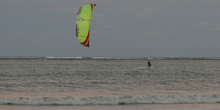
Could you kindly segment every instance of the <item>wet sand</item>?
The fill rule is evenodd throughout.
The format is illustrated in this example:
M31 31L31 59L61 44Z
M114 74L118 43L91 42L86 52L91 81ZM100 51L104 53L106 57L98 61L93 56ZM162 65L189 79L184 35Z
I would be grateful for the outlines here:
M31 106L13 105L0 105L0 109L3 110L220 110L220 104L145 104L141 105L122 105L98 106Z

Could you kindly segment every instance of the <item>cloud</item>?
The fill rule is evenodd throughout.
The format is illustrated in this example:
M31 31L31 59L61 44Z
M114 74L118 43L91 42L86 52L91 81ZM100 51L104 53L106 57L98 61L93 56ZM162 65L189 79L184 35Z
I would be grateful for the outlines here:
M136 16L140 19L144 19L152 16L153 15L158 13L160 11L154 8L144 8L146 9L142 10L138 13L137 14Z
M46 12L57 12L64 13L73 14L74 11L79 10L75 7L60 7L62 8L50 9L45 9Z
M214 32L219 32L220 30L220 23L219 22L207 21L203 21L198 25L204 27L208 27L209 29L209 31Z

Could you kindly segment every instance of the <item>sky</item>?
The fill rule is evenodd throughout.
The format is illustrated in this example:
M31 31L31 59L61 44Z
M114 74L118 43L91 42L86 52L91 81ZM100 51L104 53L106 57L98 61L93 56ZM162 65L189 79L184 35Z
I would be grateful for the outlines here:
M83 57L220 57L220 0L0 0L0 56L37 56L35 57L44 56ZM81 45L75 35L75 21L78 10L81 6L95 2L98 5L94 8L91 22L90 43L90 47L88 48Z

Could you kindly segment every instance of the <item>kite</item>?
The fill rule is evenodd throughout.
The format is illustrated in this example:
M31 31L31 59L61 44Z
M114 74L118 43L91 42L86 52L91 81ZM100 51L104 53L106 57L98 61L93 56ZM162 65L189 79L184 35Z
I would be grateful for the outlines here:
M78 39L81 44L87 47L89 47L90 31L91 15L92 17L93 8L97 5L94 3L86 5L85 5L80 8L77 14L76 21L76 35Z

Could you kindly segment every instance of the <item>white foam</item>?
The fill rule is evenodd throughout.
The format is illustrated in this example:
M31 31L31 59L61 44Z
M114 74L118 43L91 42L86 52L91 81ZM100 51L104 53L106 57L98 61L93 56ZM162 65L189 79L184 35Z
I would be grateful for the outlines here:
M44 58L51 59L72 59L70 58L75 59L81 59L83 57L56 57L50 56L52 57L46 57Z

